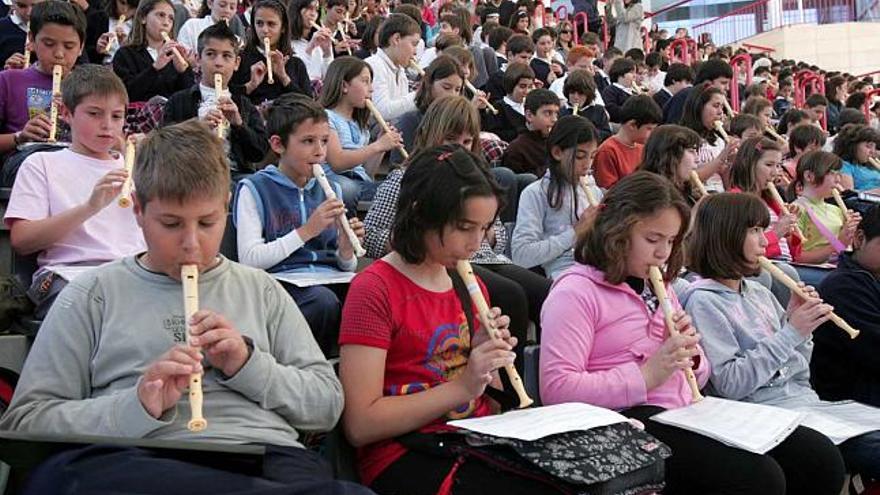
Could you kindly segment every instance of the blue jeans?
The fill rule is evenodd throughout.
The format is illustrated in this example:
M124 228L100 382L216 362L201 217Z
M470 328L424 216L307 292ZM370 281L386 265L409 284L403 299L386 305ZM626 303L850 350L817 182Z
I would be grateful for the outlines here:
M860 474L865 481L870 480L880 480L880 431L874 431L851 439L839 445L840 450L846 464L848 471Z
M342 304L338 295L327 286L319 285L308 287L299 287L292 284L282 283L283 287L293 299L308 324L315 339L325 356L329 358L338 355L338 343Z
M369 495L374 493L368 489L352 483L334 480L331 468L317 453L302 448L267 446L265 456L255 459L224 456L222 461L213 458L209 452L186 453L181 451L171 452L127 447L93 445L62 452L51 457L35 470L24 493L32 495L114 494L129 493L152 494L185 493L192 495L282 495Z
M359 201L371 201L374 197L377 189L377 185L374 181L365 179L352 171L337 173L328 173L328 178L341 186L342 192L342 200L346 208L349 217L355 216L357 212L357 206Z
M505 203L503 208L499 213L499 217L503 223L511 222L515 222L518 208L518 203L521 192L524 188L537 179L534 174L526 173L517 174L508 168L504 167L495 167L490 170L497 183L505 190Z
M821 282L831 271L829 269L795 266L795 268L801 280L806 284L817 288Z

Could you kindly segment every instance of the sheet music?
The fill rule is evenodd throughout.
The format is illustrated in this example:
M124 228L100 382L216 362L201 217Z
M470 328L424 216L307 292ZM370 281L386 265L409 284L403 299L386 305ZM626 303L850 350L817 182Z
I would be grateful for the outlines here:
M799 408L800 411L804 411L806 415L801 424L820 432L830 438L834 444L839 444L851 438L876 430L880 430L880 409L851 401L842 401L840 402L825 402L806 408Z
M714 397L705 397L703 400L686 407L666 411L652 417L654 421L702 434L731 446L762 455L775 447L791 434L806 413L783 409L776 407L728 400Z
M319 285L340 284L350 283L356 274L355 272L303 272L299 273L270 273L275 279L301 287L307 287Z
M629 421L626 417L614 411L582 403L565 403L556 405L511 411L503 414L453 421L447 424L484 434L527 441L533 441L550 435L572 431L588 430L594 428Z

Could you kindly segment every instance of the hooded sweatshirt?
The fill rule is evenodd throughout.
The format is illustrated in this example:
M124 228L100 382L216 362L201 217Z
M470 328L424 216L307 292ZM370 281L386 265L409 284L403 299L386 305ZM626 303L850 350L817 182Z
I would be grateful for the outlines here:
M606 408L621 410L640 405L654 405L669 409L687 406L691 401L691 392L683 372L675 372L660 386L648 391L640 368L662 345L668 334L660 304L653 313L639 294L626 282L615 285L605 281L605 273L592 266L576 263L556 280L544 304L541 315L542 341L540 352L540 397L545 404L583 402ZM700 357L695 373L701 388L708 380L709 366L701 348ZM667 292L674 310L681 309L674 292L667 284Z
M812 339L801 334L787 320L785 312L769 290L757 282L742 279L740 291L736 291L714 280L702 279L691 284L682 294L682 301L695 326L702 335L701 343L712 364L711 384L719 395L730 399L793 408L815 405L820 400L809 383L809 366L813 345Z

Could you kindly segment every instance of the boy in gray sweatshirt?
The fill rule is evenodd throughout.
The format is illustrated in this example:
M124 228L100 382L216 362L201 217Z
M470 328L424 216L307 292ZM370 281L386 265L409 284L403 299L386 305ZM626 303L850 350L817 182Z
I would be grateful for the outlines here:
M147 252L109 264L79 276L61 293L42 326L28 358L9 409L0 422L1 429L38 433L203 441L215 443L267 445L261 476L203 466L131 448L85 449L60 454L43 465L32 491L52 494L71 487L86 493L117 492L166 493L170 486L178 493L359 493L371 493L359 486L333 481L327 464L299 443L297 430L329 430L336 424L343 407L342 389L331 366L324 358L300 312L281 286L264 272L243 266L217 255L226 223L229 194L229 172L222 145L204 125L192 121L155 131L142 142L134 169L134 211L148 247ZM180 267L190 264L198 266L200 310L187 322L184 317ZM190 374L204 372L202 381L206 429L195 433L186 428L191 415L187 391ZM108 184L102 194L118 196L123 184ZM194 338L188 346L186 336L188 325Z

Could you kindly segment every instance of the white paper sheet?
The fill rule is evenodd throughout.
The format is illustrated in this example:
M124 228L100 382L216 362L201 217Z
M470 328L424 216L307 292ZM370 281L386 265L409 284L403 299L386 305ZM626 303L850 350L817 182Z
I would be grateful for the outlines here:
M805 413L768 406L728 400L714 397L706 397L701 401L686 407L666 411L652 417L654 421L695 432L717 440L728 445L759 454L764 454L782 442L799 424Z
M469 419L452 421L447 424L481 433L501 437L532 441L551 435L571 431L579 431L629 421L626 417L614 411L582 403L565 403L556 405L511 411L503 414Z
M305 272L301 273L272 273L271 275L278 280L295 285L299 287L307 287L319 285L339 284L350 283L356 274L355 272Z
M880 409L851 401L842 401L840 402L824 402L819 405L798 409L807 413L801 424L822 433L831 439L835 444L839 444L851 438L876 430L880 430Z

